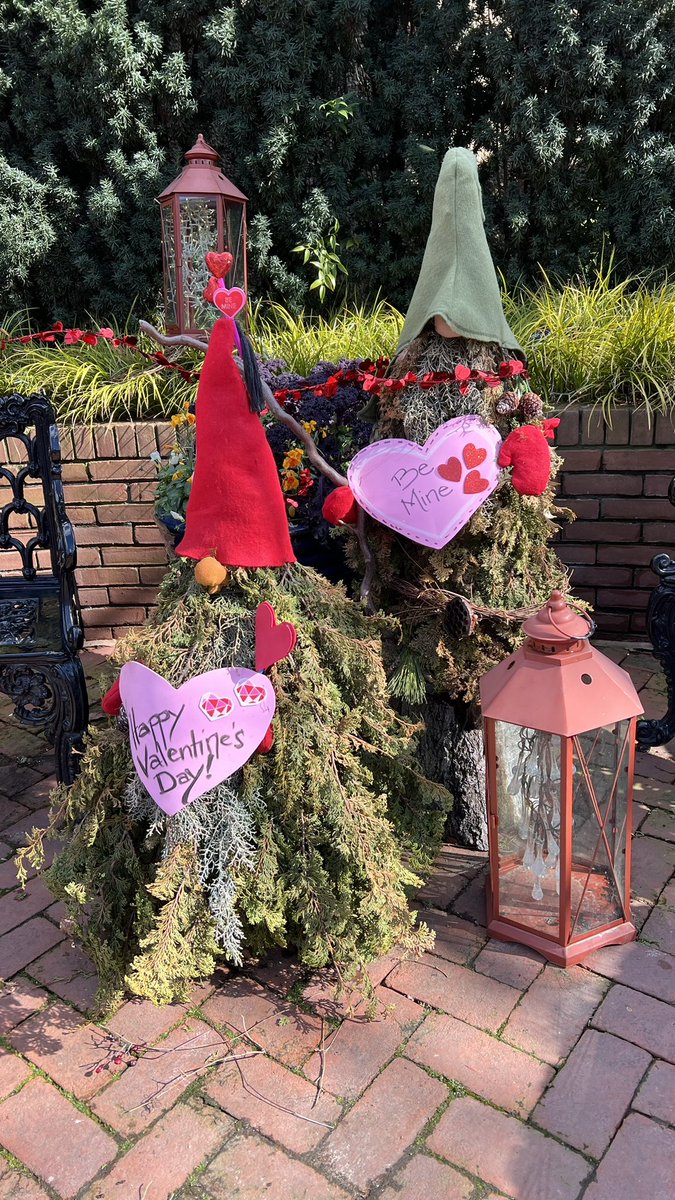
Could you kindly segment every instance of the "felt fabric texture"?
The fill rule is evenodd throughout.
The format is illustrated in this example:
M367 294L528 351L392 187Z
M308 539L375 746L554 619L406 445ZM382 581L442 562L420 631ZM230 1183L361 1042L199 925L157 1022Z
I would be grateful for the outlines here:
M502 307L499 287L484 229L484 217L476 157L471 151L461 148L449 149L444 158L434 194L432 223L417 283L408 310L398 346L399 353L415 339L434 316L441 316L460 336L502 346L525 361L525 355L507 322Z
M275 463L259 416L251 411L246 390L233 356L234 331L232 321L222 317L213 328L200 379L196 407L196 467L186 514L186 532L176 551L179 556L198 560L213 555L223 566L258 567L277 567L296 561L291 544L282 491Z
M336 526L340 524L351 525L356 524L358 517L358 505L351 489L347 486L340 486L329 494L322 507L322 515L327 522Z
M101 700L101 706L106 715L114 717L118 716L122 708L122 704L119 680L118 678Z
M523 425L510 433L502 444L497 460L500 467L513 467L511 483L519 494L529 496L539 496L545 492L549 482L552 467L551 454L546 432L541 427L530 425Z

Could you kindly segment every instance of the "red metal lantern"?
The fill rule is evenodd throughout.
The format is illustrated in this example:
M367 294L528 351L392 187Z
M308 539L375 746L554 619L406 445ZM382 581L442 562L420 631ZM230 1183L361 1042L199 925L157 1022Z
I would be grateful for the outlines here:
M220 156L204 139L200 132L194 147L184 155L187 163L180 176L164 189L158 199L161 211L165 314L167 333L200 333L210 328L219 313L202 296L210 275L204 257L210 251L230 251L235 261L225 281L227 288L239 287L247 291L246 232L246 197L218 168Z
M554 592L546 606L523 624L526 644L481 679L481 696L486 746L490 865L488 892L488 931L496 938L528 945L559 966L571 966L600 946L633 940L637 933L630 919L630 843L636 719L643 710L629 674L588 644L592 622L569 607L560 592Z

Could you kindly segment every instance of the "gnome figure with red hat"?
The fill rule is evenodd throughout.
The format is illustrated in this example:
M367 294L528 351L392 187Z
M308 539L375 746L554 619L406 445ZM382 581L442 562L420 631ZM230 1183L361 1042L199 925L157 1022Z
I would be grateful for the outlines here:
M240 966L273 947L293 949L308 969L331 964L343 975L397 944L414 950L430 942L425 926L416 929L405 892L416 880L402 860L402 835L409 811L443 809L443 790L422 780L413 752L412 732L390 705L380 639L392 622L369 616L343 591L294 559L279 479L260 417L260 381L244 333L225 316L211 330L196 403L196 468L183 539L161 588L156 618L117 644L114 661L121 668L121 695L114 685L104 702L113 719L90 730L81 772L73 787L56 795L49 835L59 836L62 847L44 878L69 911L69 929L80 937L102 980L101 1007L111 1007L128 989L161 1003L185 997L193 980L209 975L219 956ZM137 716L123 709L126 663L152 687L181 689L200 676L225 669L250 679L254 670L267 677L248 686L241 703L256 703L256 693L276 696L274 719L247 762L214 787L192 796L189 783L175 812L152 796L130 747L140 728ZM227 714L227 699L208 694L201 699L208 718ZM44 834L38 830L28 852L39 867Z

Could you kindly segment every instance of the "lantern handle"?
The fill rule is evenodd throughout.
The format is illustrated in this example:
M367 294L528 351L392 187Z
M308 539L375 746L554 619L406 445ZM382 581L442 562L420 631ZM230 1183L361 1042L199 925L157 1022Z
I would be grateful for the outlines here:
M587 622L588 630L585 634L576 636L573 640L577 641L582 640L589 640L593 635L597 628L596 622L582 609L568 601L568 607L572 609ZM547 607L549 619L554 628L562 635L568 639L570 638L569 633L557 623L554 617L552 607L549 603Z

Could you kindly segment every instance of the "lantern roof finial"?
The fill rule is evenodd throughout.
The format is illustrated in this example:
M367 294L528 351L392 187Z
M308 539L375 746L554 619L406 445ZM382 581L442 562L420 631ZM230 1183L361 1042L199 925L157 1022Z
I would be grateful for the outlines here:
M217 163L220 159L220 154L212 147L205 140L202 133L200 132L193 147L185 153L184 157L188 163L196 163L205 165L210 162Z
M589 638L595 629L594 623L590 617L570 607L561 591L554 590L545 605L534 615L528 618L523 624L522 630L533 643L542 643L548 648L560 647L562 649Z

